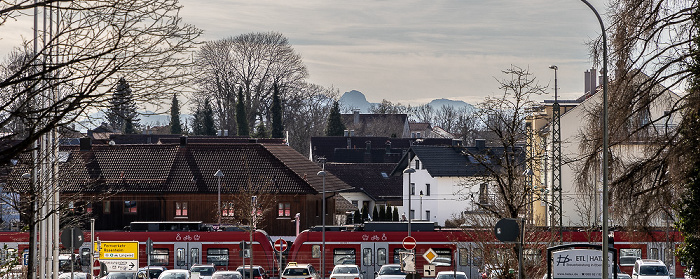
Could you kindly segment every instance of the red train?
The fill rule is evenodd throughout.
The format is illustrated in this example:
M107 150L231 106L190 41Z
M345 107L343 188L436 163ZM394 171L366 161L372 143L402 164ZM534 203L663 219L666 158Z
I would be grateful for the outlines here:
M326 231L325 254L325 269L327 277L335 264L357 264L365 274L365 278L371 278L381 265L399 263L400 253L406 251L401 243L408 234L405 226L395 226L391 229L383 225L380 231L366 224L363 231ZM438 255L432 264L436 266L436 271L453 270L463 271L471 278L480 278L481 269L487 264L483 259L484 248L496 253L504 245L493 237L492 230L473 231L453 230L423 230L412 232L411 236L416 239L415 257L417 271L422 274L422 268L429 262L421 256L430 248ZM675 278L683 278L685 267L675 256L674 250L683 242L679 232L655 231L653 232L614 232L614 247L618 249L619 261L622 271L630 275L636 258L648 258L665 260ZM557 232L540 232L525 239L538 239L525 245L525 260L534 261L534 265L546 266L546 247L552 245L579 243L588 243L601 244L601 232L590 232L569 231L562 234L560 243ZM302 263L310 263L317 267L321 265L322 232L317 230L308 230L299 234L290 248L287 260ZM630 257L635 258L630 262Z

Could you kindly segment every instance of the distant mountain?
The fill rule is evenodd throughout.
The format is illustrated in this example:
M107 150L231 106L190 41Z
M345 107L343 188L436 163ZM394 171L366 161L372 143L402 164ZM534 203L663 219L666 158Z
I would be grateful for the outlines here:
M366 98L364 94L357 90L353 90L344 93L339 100L339 105L340 103L342 113L350 113L354 109L360 109L360 113L369 113L369 109L372 105L378 103L370 103ZM475 109L472 105L463 101L445 99L441 98L442 99L436 99L428 103L435 110L439 109L443 106L451 106L456 109L460 109L466 107L468 111L474 111Z

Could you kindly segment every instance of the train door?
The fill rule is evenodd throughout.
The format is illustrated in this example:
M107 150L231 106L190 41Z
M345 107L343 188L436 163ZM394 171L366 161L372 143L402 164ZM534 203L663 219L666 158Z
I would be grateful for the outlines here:
M382 265L387 264L389 251L388 250L388 243L372 242L365 242L361 244L361 271L365 274L363 278L373 278L375 273L379 271L379 269Z
M201 264L202 254L202 244L200 243L186 242L174 243L174 254L175 258L174 263L174 269L189 269L192 265L197 264Z

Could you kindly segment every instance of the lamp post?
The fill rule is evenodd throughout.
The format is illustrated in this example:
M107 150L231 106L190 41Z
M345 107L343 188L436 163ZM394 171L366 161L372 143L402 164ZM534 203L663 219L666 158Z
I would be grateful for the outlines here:
M325 186L325 179L326 175L325 168L326 157L321 157L317 159L322 165L322 170L316 174L322 176L322 236L321 259L321 269L322 279L325 278L325 234L326 230L325 225L326 227L325 221L326 209Z
M218 229L220 229L221 219L222 212L221 209L221 179L224 175L222 171L220 169L213 175L218 178L218 200L217 205L218 203L218 209L217 213L218 217Z
M603 133L603 145L602 149L603 155L603 167L602 171L603 189L603 196L602 200L603 204L603 212L602 229L603 235L607 235L609 229L608 226L608 173L608 148L609 143L608 134L608 90L607 81L608 77L607 72L608 55L607 50L607 42L604 24L597 10L586 0L580 0L583 2L593 11L597 18L602 31L603 53ZM602 278L608 278L608 246L609 242L607 237L602 237L603 255Z
M408 174L408 236L411 236L411 215L410 217L411 211L411 201L412 197L411 196L412 194L411 189L412 191L411 184L411 174L416 172L415 169L409 167L403 171L404 174Z
M421 190L419 194L420 196L420 218L421 222L423 220L422 216L423 212L423 201L422 203L423 195L423 191Z

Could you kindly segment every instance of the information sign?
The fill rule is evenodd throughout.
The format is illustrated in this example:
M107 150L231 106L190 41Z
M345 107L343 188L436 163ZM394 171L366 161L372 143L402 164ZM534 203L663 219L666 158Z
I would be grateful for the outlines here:
M111 242L113 241L101 241L99 248L99 257L100 263L104 264L109 272L115 271L130 272L136 272L139 267L138 259L139 253L139 242L137 241Z
M552 253L552 278L557 279L582 278L602 278L602 251L591 249L571 249ZM612 274L612 267L614 266L612 253L609 255L608 274Z

